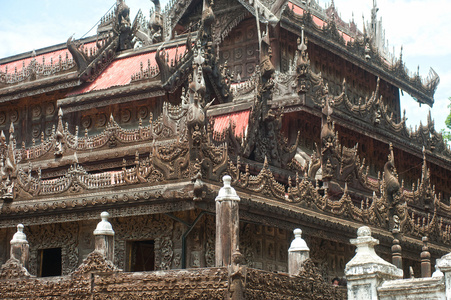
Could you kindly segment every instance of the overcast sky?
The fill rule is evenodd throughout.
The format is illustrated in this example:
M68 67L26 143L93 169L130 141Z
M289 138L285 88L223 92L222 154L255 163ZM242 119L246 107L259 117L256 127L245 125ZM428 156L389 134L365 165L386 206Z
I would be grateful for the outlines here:
M383 26L390 44L395 50L396 56L399 56L401 46L403 46L403 59L410 71L416 71L419 64L420 75L427 76L431 66L439 75L441 82L435 95L435 103L432 110L432 115L438 130L445 127L444 122L449 111L447 98L451 96L451 48L449 12L451 11L451 0L376 0L379 8L378 18L382 17ZM84 36L116 1L112 0L103 1L93 0L62 1L52 0L33 1L27 0L8 1L1 0L2 14L0 20L0 58L64 42L73 34L78 38ZM362 30L362 13L368 21L374 0L335 0L335 5L345 21L351 20L353 12L355 21ZM430 108L426 105L419 106L414 100L407 96L402 99L401 107L407 110L408 125L413 127L420 124L420 119L425 125L427 114ZM148 18L150 8L154 6L150 0L125 0L131 11L132 21L140 8ZM329 1L318 0L321 6L328 5ZM95 30L90 33L95 34Z

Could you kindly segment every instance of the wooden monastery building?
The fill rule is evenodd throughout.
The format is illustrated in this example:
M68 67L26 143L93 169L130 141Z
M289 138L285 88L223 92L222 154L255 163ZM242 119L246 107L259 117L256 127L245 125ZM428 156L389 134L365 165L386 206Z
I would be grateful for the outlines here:
M363 32L340 19L333 3L325 10L314 0L174 0L162 9L158 0L149 15L140 11L132 21L126 2L117 0L116 6L101 19L95 36L9 57L0 59L0 261L0 298L43 299L340 299L346 295L330 284L332 278L344 279L345 264L354 256L355 248L349 241L360 227L367 224L380 242L376 252L391 262L394 242L399 264L407 278L410 270L420 275L422 246L428 249L433 267L436 259L449 252L451 241L451 154L430 116L427 124L412 130L406 127L406 117L400 107L400 91L410 94L417 102L432 106L439 78L432 69L426 79L406 70L402 57L392 57L386 48L375 5ZM294 228L302 228L302 237L310 249L308 261L293 274L289 269L289 250Z

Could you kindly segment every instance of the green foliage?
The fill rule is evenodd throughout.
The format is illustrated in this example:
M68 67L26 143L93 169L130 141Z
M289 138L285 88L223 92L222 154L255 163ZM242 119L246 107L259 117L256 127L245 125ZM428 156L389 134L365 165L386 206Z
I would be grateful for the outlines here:
M446 142L451 142L451 102L448 106L449 109L450 107L450 112L447 117L445 121L445 124L448 130L442 130L441 132ZM447 99L451 101L451 97Z

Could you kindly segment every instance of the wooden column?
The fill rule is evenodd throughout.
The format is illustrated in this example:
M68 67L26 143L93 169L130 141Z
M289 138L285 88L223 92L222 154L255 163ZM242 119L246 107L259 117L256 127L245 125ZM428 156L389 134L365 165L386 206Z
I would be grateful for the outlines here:
M395 229L393 231L394 238L393 240L393 244L391 248L392 252L392 263L398 268L402 270L402 248L400 244L400 242L398 238L399 234L399 230Z
M423 243L422 251L420 257L421 255L421 277L425 278L427 277L431 277L431 263L430 258L431 256L429 251L428 250L427 241L428 243L428 239L425 235L422 239Z
M240 199L236 193L235 189L231 187L231 177L226 174L223 178L224 186L219 191L218 195L215 200L216 202L216 234L215 257L216 267L229 266L231 263L232 254L239 249L239 203Z

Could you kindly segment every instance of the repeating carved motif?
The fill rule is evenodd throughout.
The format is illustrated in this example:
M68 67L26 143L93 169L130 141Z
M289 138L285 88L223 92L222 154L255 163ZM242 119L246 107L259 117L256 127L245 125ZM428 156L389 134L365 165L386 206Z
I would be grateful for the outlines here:
M244 292L246 299L288 299L311 298L315 295L324 299L343 299L344 294L321 279L313 265L307 264L304 272L294 277L244 267L240 268L242 273L240 278L234 272L230 278L227 268L210 268L175 271L131 273L116 272L111 273L109 269L100 269L92 278L76 272L70 276L63 276L57 281L44 278L38 280L25 278L13 283L5 280L0 280L0 286L1 298L10 298L19 296L25 299L57 297L62 299L70 295L71 299L109 299L117 297L131 299L179 299L183 298L202 299L224 299L229 285L236 286L234 279L246 280Z
M30 247L30 252L29 271L33 274L38 274L38 260L39 250L53 248L61 248L62 264L62 274L65 275L74 271L78 265L78 232L79 228L77 223L54 223L54 224L31 226L26 228Z
M206 240L205 247L205 262L207 267L213 267L215 264L215 244L216 238L215 234L216 228L215 219L211 216L207 216L206 218L205 229Z
M108 260L100 253L96 251L93 251L84 259L82 264L74 271L70 275L80 275L85 274L90 272L103 273L110 273L120 271L112 262Z
M64 59L60 54L58 60L59 61L53 61L52 57L49 62L46 63L44 55L42 58L42 62L38 62L36 58L36 53L33 51L31 60L26 67L24 62L21 70L17 70L17 67L13 70L8 70L7 66L5 67L5 71L0 71L0 87L7 85L15 84L29 80L32 81L54 75L59 73L66 72L73 70L76 65L73 59L69 57L67 51Z
M116 233L115 236L115 264L125 268L126 259L126 241L155 240L155 265L158 270L166 270L173 267L174 251L173 246L172 233L174 224L173 220L165 216L160 216L150 215L148 216L138 216L131 218L118 219L117 224L113 224Z
M358 167L358 181L364 188L373 192L373 197L364 199L356 203L346 183L340 196L329 194L328 190L314 185L308 178L297 175L294 182L289 178L287 192L284 185L276 181L267 163L265 163L257 176L250 174L248 165L242 166L238 158L237 165L229 162L228 171L233 179L232 184L239 189L256 192L280 201L322 212L326 212L339 217L371 225L389 230L398 229L404 234L416 237L429 236L434 242L443 243L449 243L451 235L451 222L445 215L451 211L450 207L439 200L429 182L427 167L423 167L423 175L418 187L409 191L399 184L391 153L385 167L382 178L374 179L368 175L363 164ZM429 208L426 213L421 209L425 205ZM361 163L358 160L356 167ZM244 168L245 172L240 171Z
M6 263L1 266L0 273L0 280L10 279L22 277L28 277L32 276L28 273L27 269L15 258L10 258Z
M141 120L138 128L130 130L122 128L114 119L111 115L105 128L100 134L93 136L86 135L83 137L78 137L78 127L76 127L75 134L70 133L67 122L63 127L63 115L61 109L59 113L59 117L56 128L54 126L47 139L42 139L41 144L33 146L29 148L15 149L15 154L18 158L18 162L25 161L32 161L46 156L49 152L57 150L61 154L71 155L75 152L89 151L107 146L111 147L120 144L127 144L141 142L152 141L159 137L169 138L183 132L184 117L187 112L180 106L173 106L166 102L163 105L163 114L146 126L143 126ZM86 126L91 127L91 118Z
M77 272L67 276L61 276L57 280L45 278L26 278L16 277L9 279L0 278L0 299L10 299L18 297L22 299L48 299L52 298L65 299L110 299L115 298L126 299L179 299L183 298L202 299L223 299L228 283L227 270L223 268L212 268L189 270L131 273L117 271L110 263L106 263L104 258L93 252Z
M346 292L336 289L323 279L319 271L311 260L304 261L304 270L297 276L291 277L287 275L247 268L246 280L245 299L311 299L317 297L324 299L346 299Z

